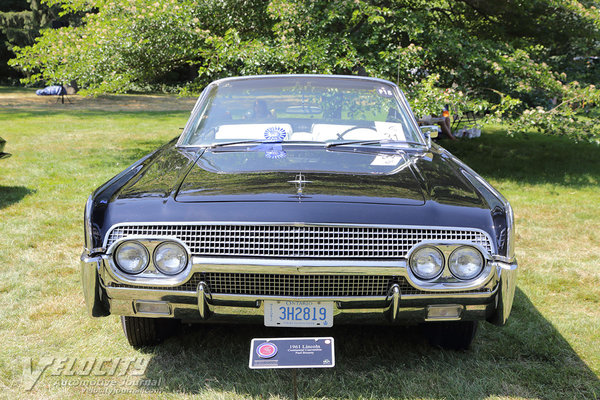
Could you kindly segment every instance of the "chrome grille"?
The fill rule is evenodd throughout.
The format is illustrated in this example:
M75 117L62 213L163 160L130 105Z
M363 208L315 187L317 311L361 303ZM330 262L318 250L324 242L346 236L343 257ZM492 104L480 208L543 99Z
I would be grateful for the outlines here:
M493 249L488 236L481 231L455 228L439 228L431 229L404 227L339 226L289 225L219 225L199 224L177 225L133 225L119 226L111 230L107 239L106 246L110 246L115 241L128 236L161 236L178 238L188 245L193 255L200 256L305 258L364 258L377 259L404 258L412 247L422 241L463 241L478 244L491 253Z
M267 274L224 273L194 273L190 279L181 285L168 287L158 286L146 286L112 283L111 287L118 287L175 291L196 292L199 282L207 283L210 293L216 294L295 297L334 297L357 296L387 296L391 285L398 284L402 295L434 294L438 292L420 290L410 285L404 277L376 275L367 276L361 275L322 275ZM478 293L490 291L486 288L472 290L450 292L453 293Z
M392 281L392 277L386 276L325 275L262 274L226 273L205 273L205 280L212 294L229 294L252 295L307 297L353 296L385 296Z

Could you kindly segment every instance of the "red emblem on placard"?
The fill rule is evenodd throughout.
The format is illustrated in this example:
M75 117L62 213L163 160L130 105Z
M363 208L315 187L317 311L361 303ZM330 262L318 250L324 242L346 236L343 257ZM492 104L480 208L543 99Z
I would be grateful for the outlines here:
M264 343L263 343L257 347L256 352L259 357L264 359L271 358L276 355L278 350L276 345L272 343L266 342Z

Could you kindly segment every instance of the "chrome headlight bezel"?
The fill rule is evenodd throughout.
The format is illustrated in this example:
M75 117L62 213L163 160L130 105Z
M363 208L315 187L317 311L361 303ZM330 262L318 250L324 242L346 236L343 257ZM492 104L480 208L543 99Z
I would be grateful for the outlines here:
M115 264L119 270L127 274L132 275L138 275L145 271L148 267L150 263L150 255L148 249L142 244L136 240L129 240L121 242L115 250L113 257ZM123 266L124 263L123 260L119 261L120 255L124 250L126 246L131 246L139 250L139 255L143 260L143 267L136 270L128 269Z
M472 280L476 278L481 274L484 269L485 265L485 259L479 250L472 246L464 245L453 250L448 259L448 268L451 274L456 278L463 281L467 281ZM456 265L457 258L461 252L471 252L470 256L473 256L478 262L478 266L475 272L468 274L464 274L457 268L460 268L460 265Z
M429 281L433 280L437 278L443 273L445 264L445 258L442 252L437 247L433 246L426 245L418 248L410 255L409 264L411 270L414 275L419 279L425 281ZM433 261L438 261L437 266L437 272L427 275L423 274L422 271L419 271L416 259L420 254L420 253L427 251L431 251L430 254L435 256L439 259Z
M185 247L178 243L174 241L163 241L155 247L153 254L153 263L156 270L165 275L172 276L179 274L186 269L189 261L188 253ZM180 251L180 256L184 259L179 263L179 267L175 270L170 271L165 267L160 258L160 251L169 246L173 249L176 249Z

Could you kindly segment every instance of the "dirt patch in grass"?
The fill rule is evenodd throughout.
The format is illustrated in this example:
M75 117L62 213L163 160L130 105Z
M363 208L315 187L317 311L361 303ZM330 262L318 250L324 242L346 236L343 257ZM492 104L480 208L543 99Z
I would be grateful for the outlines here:
M71 95L64 97L64 103L60 96L36 96L36 88L11 90L5 87L0 93L0 108L7 108L33 110L53 110L57 111L84 110L111 111L115 112L124 111L181 111L192 110L197 98L184 97L180 98L169 95L158 94L154 95L109 95L94 97L89 96Z

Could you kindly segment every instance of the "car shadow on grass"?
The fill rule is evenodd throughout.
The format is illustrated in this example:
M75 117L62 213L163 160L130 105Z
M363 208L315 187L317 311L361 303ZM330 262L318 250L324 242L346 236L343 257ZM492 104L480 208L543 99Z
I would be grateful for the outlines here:
M514 310L507 325L501 328L486 323L482 324L471 350L464 352L447 351L429 347L419 327L362 326L341 326L320 330L300 330L273 328L255 325L193 325L154 349L144 349L153 355L146 371L147 378L161 381L160 392L178 392L198 394L202 397L277 398L292 398L291 370L249 370L248 361L251 338L261 337L332 336L336 339L336 367L331 369L300 370L298 376L299 398L347 399L352 398L386 399L391 398L443 398L480 399L490 396L556 399L571 398L596 398L600 393L600 381L554 327L536 309L524 293L517 288Z
M448 140L441 140L440 144L463 161L485 178L503 180L507 179L529 184L542 184L546 183L577 187L593 185L597 185L600 180L600 157L598 157L599 146L589 143L577 143L565 137L549 136L535 133L521 134L511 137L503 131L491 128L484 130L480 138L452 142Z
M22 186L4 186L0 185L0 210L11 205L16 203L20 201L27 196L36 192L34 189L30 189L26 187Z

